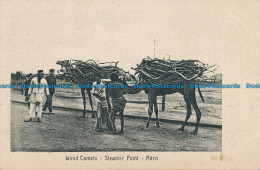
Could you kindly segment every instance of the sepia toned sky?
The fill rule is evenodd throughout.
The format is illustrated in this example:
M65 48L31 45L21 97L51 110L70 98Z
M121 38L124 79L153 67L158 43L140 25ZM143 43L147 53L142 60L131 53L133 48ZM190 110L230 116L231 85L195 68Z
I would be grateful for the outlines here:
M243 26L242 21L246 23L248 11L244 11L240 10L241 4L237 7L234 0L224 4L219 1L204 1L204 3L198 3L194 1L164 1L140 1L134 4L129 1L119 2L121 1L73 1L45 1L28 1L19 6L19 1L9 2L5 10L8 15L4 29L7 33L5 39L8 46L5 47L9 55L5 62L12 73L19 70L25 73L36 73L36 70L42 69L46 72L51 68L59 69L61 67L55 64L57 60L72 59L86 60L91 59L103 62L108 61L120 61L118 66L128 70L141 62L142 58L149 56L153 57L154 53L154 44L153 40L156 40L156 57L169 59L166 54L171 55L171 59L181 60L182 59L198 59L206 63L219 65L219 69L217 72L221 73L223 60L227 57L234 57L230 51L237 50L250 33L249 28ZM17 10L12 11L13 7ZM233 41L237 43L232 45Z

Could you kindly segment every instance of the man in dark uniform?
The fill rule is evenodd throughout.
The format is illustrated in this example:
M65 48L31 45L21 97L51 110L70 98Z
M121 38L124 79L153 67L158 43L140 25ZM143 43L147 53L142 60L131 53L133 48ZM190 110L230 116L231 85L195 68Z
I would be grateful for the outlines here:
M28 109L30 109L30 105L28 93L29 88L26 88L27 85L28 87L31 83L31 81L33 77L32 73L31 73L27 75L26 78L25 83L24 81L25 87L25 89L22 88L22 93L23 95L23 90L25 90L25 94L24 92L25 97L25 101L28 102Z
M124 133L123 129L124 125L123 113L125 106L127 102L123 95L124 93L124 88L120 88L119 86L123 86L120 79L119 79L117 74L116 73L112 73L110 76L111 81L110 85L115 86L113 87L117 86L119 88L109 88L108 91L108 96L112 98L112 106L111 111L109 114L109 119L111 123L112 127L113 130L116 135L115 118L117 112L119 112L120 113L121 129L120 133Z
M55 88L54 87L52 88L53 87L49 88L50 98L49 102L47 99L46 102L43 108L43 111L45 111L48 106L48 108L50 113L52 113L52 98L55 92ZM49 71L50 75L46 77L46 78L48 85L52 86L53 84L53 86L56 85L56 78L54 74L55 70L54 69L50 69Z

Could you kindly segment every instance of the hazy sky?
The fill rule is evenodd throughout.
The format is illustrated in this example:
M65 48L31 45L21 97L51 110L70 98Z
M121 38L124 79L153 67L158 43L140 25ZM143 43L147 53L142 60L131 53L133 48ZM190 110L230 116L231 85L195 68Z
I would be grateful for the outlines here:
M238 43L246 36L248 30L243 34L239 34L244 27L240 22L247 20L243 11L239 11L239 7L232 3L222 3L211 1L200 3L193 1L165 1L140 1L140 3L130 3L133 1L124 1L124 3L119 3L119 1L87 1L52 1L39 1L33 2L29 1L19 6L19 1L16 3L10 3L5 10L9 10L7 23L4 27L8 33L6 38L8 45L9 55L6 61L10 70L13 72L20 70L26 73L32 72L36 74L36 70L41 69L47 72L49 68L59 69L60 67L56 64L56 60L73 59L85 60L92 59L103 62L108 61L120 61L119 66L129 70L147 56L153 57L153 40L156 40L156 57L161 58L168 58L167 54L171 55L171 59L198 59L209 64L218 64L220 67L218 73L222 71L222 60L226 57L230 57L230 50L236 50L230 43L234 41ZM230 5L235 5L231 9ZM239 20L235 18L241 16ZM12 11L15 6L16 10Z

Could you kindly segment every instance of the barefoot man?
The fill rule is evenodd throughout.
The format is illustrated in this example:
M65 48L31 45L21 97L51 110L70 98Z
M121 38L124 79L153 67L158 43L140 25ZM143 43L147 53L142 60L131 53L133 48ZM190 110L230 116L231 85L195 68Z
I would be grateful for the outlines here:
M30 109L29 113L30 119L28 120L25 121L27 122L32 121L32 119L36 117L35 112L37 112L37 121L40 122L41 122L42 110L42 102L44 95L45 92L47 96L47 100L50 100L50 98L48 86L47 82L45 78L43 78L44 74L43 75L43 70L38 70L38 75L32 79L28 93L30 101Z
M112 101L112 106L111 111L109 114L109 119L111 123L114 132L116 135L115 119L116 113L119 112L120 116L121 125L121 129L120 133L124 133L123 129L124 125L123 113L125 106L127 102L123 95L124 91L123 84L119 82L121 82L121 81L116 73L113 73L110 75L111 83L109 83L111 87L112 88L108 88L108 96L111 97Z
M102 75L97 73L96 78L97 81L93 83L92 96L93 94L94 98L93 102L97 109L97 116L96 114L97 120L97 124L96 128L100 130L98 131L102 131L102 125L100 124L105 124L106 119L106 115L108 112L108 108L106 100L104 84L101 79Z

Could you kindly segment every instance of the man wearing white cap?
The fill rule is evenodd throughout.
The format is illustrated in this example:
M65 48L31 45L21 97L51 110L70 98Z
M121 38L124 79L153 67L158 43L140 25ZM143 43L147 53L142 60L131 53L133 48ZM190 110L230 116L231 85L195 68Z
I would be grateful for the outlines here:
M38 75L32 79L28 93L30 101L30 109L29 113L30 119L24 121L27 122L32 121L32 119L36 117L35 112L37 112L37 121L39 122L41 121L42 111L42 102L44 95L45 92L47 96L47 101L50 98L48 86L47 82L45 78L43 78L44 74L43 75L43 70L38 70Z

